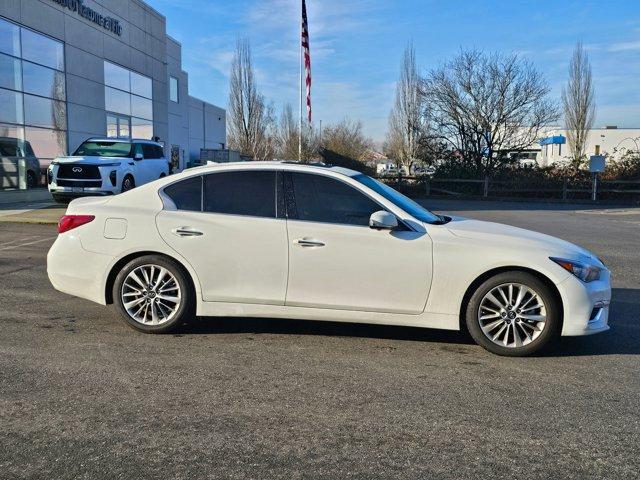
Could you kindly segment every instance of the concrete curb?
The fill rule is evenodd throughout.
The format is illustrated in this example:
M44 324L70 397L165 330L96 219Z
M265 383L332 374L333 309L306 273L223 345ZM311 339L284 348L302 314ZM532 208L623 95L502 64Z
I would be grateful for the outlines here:
M6 206L7 205L13 205L39 203L49 203L53 201L48 189L44 188L36 188L38 189L26 190L0 190L0 205Z

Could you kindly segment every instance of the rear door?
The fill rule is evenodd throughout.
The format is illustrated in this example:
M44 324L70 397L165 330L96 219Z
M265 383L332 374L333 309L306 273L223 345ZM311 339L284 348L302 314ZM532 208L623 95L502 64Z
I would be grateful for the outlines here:
M162 159L161 150L156 145L143 143L142 146L142 150L144 158L142 161L138 161L138 165L142 174L143 184L160 178L160 175L164 170L162 163L167 163Z
M163 210L157 217L157 225L162 238L188 261L197 273L201 285L203 301L283 305L286 291L288 263L287 229L285 218L278 218L276 179L278 174L272 170L237 170L196 176L173 184L164 189L164 194L176 204L175 210Z

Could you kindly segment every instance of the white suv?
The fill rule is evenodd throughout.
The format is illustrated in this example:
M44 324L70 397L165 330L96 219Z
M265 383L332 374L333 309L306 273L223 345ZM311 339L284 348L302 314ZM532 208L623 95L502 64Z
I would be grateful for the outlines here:
M72 156L56 158L51 164L47 172L48 188L56 202L64 203L74 198L85 196L101 196L117 194L165 176L169 174L169 166L162 147L159 143L147 140L130 140L99 138L91 138L82 143Z

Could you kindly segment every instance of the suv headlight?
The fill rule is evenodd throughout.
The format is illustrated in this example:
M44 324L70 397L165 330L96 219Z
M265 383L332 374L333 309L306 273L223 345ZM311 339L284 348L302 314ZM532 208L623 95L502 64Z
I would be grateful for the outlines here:
M600 279L602 269L598 266L573 260L569 260L560 258L550 257L550 259L581 280L586 283Z

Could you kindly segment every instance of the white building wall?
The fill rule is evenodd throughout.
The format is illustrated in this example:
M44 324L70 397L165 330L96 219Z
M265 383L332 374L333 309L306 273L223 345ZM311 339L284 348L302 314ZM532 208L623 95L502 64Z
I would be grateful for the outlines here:
M599 154L607 157L608 161L618 161L624 154L630 150L640 151L640 128L597 128L591 130L588 136L586 152L587 156ZM555 162L566 161L571 154L568 143L563 145L545 145L541 146L541 151L538 157L538 164L545 166L550 165ZM564 129L550 129L545 134L546 137L561 136L567 137L567 131Z
M191 161L197 161L200 156L200 148L226 148L226 113L224 109L207 103L193 97L189 97L189 153Z

